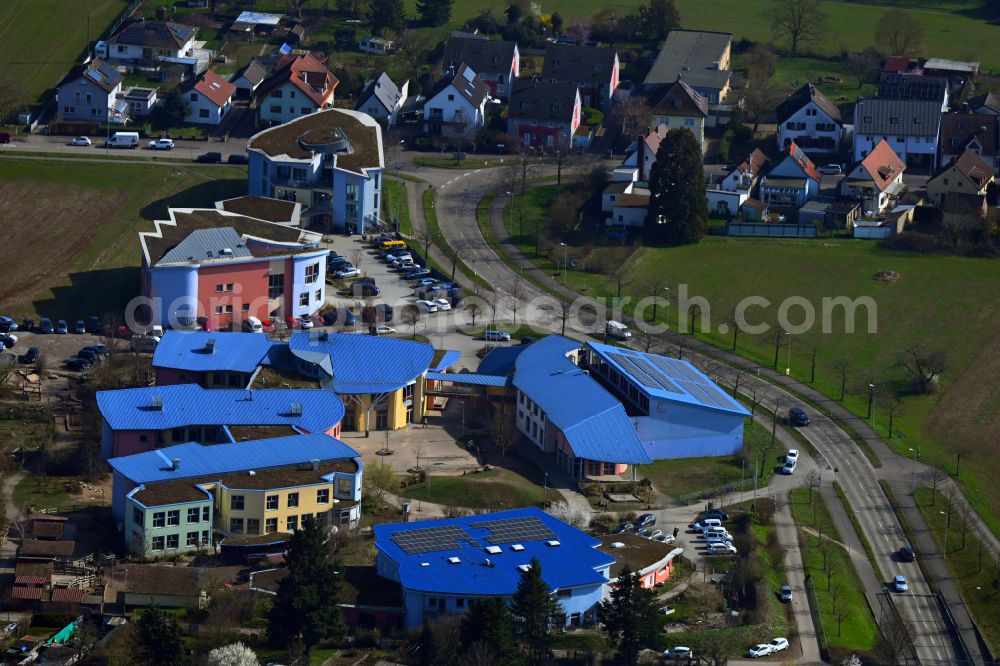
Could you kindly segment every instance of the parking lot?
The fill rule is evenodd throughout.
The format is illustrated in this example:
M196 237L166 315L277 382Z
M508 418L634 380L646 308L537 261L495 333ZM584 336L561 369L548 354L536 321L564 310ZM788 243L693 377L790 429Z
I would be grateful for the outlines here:
M69 333L65 334L43 334L19 330L12 333L18 338L15 346L0 353L0 364L7 365L16 363L19 355L23 354L32 346L37 347L41 356L45 359L45 364L48 369L57 369L78 352L83 347L106 342L106 339L99 335Z

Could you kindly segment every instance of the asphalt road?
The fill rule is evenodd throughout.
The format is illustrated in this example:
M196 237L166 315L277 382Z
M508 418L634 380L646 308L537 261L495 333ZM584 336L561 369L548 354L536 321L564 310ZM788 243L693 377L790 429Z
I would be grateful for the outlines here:
M126 159L157 157L163 159L192 160L206 152L218 152L222 154L224 162L232 154L246 155L247 139L233 139L223 142L210 141L174 140L175 148L170 151L151 151L146 146L153 139L141 139L139 148L133 150L127 149L105 149L105 137L91 137L92 146L69 146L72 137L43 135L36 134L25 137L20 135L10 144L0 145L0 153L55 153L71 157L85 157L110 155Z
M801 432L813 444L844 489L848 501L874 551L878 567L888 580L898 572L907 576L910 591L895 596L900 613L913 627L914 646L919 658L926 661L955 661L956 654L948 636L942 616L918 567L895 562L893 555L899 548L909 544L870 464L847 433L815 410L806 407L813 424ZM502 261L483 239L475 220L476 203L488 192L498 190L497 174L485 169L457 173L452 170L422 169L420 175L437 190L437 216L445 239L453 247L459 249L465 262L482 277L501 288L519 281L527 299L549 297L546 293L525 280ZM759 379L751 378L745 386L756 384L763 403L772 406L778 403L785 409L799 401L783 389ZM593 335L594 327L571 321L566 327L578 335ZM698 356L687 350L687 359ZM702 357L702 362L716 363Z

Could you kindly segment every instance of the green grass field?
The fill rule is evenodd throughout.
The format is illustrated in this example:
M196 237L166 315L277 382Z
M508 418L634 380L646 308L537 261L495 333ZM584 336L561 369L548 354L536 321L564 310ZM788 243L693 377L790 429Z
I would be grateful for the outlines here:
M4 0L0 5L0 69L4 83L13 85L16 96L33 104L44 97L46 92L52 89L75 63L80 62L87 46L88 18L90 27L91 39L96 41L128 4L124 0Z
M390 180L383 180L383 207L386 220L392 220L394 216L399 219L400 231L404 236L412 235L412 225L408 203L408 196L405 184Z
M489 471L457 476L432 476L424 483L408 486L400 495L413 500L421 500L445 505L476 509L487 509L502 506L506 508L534 506L540 506L543 499L543 487L521 475L506 469L495 468ZM548 500L557 500L558 491L550 489Z
M851 563L841 538L819 493L814 490L812 497L814 505L810 504L808 489L801 488L791 491L790 500L795 523L800 526L800 540L806 572L813 579L829 647L872 651L878 638L877 625L864 596L864 591ZM823 568L823 557L819 548L820 540L817 535L803 530L804 525L822 533L824 542L830 543L832 563L829 579ZM837 607L850 609L839 628L834 609L833 592L838 587Z
M47 316L69 320L110 311L122 312L127 301L138 293L140 252L137 231L152 228L148 221L165 215L167 205L211 207L214 201L246 193L245 169L225 167L183 167L160 164L141 165L5 159L0 159L0 209L5 212L4 242L0 244L0 265L6 266L6 279L0 290L0 311L11 316Z

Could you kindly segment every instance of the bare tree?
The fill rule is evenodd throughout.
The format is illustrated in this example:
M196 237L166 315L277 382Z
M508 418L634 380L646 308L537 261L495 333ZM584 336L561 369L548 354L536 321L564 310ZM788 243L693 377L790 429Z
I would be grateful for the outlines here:
M890 439L893 435L894 421L895 417L901 414L903 410L903 403L894 391L887 391L882 400L886 410L888 418L888 436Z
M305 6L309 4L310 0L286 0L290 11L292 11L296 13L298 19L301 21L303 17L302 11Z
M416 231L413 235L413 239L418 243L423 246L423 257L425 262L429 262L429 250L430 246L433 241L433 234L426 230L421 229Z
M907 663L913 651L912 635L913 635L912 627L895 612L890 612L881 626L882 634L882 640L876 647L876 652L883 662L895 666Z
M472 302L465 304L464 309L467 316L470 319L473 329L476 325L476 319L482 315L482 308L477 302Z
M416 329L422 314L420 308L413 304L408 304L402 308L401 317L401 322L412 327L412 333L411 337L415 340L416 334Z
M517 429L514 418L514 411L512 405L507 402L503 402L493 410L490 426L490 432L491 438L501 453L501 462L505 459L506 454L517 442L520 438L520 433Z
M919 53L922 45L923 37L923 25L915 18L911 12L897 8L893 8L885 12L879 20L874 34L876 43L885 45L889 51L889 55L902 56L911 56Z
M818 548L821 557L822 567L826 580L827 590L829 590L831 585L832 572L834 563L834 545L829 539L825 540L820 537Z
M962 503L955 501L955 516L953 521L961 537L961 545L960 550L965 550L967 539L967 535L973 523L973 517Z
M561 303L560 310L561 330L560 335L565 336L566 324L569 317L571 311L571 307L569 303Z
M633 96L616 103L611 110L613 121L618 124L622 135L628 137L644 135L651 125L651 109L645 97L641 96Z
M516 329L517 323L517 313L524 303L527 297L527 293L524 283L519 279L514 279L505 294L505 299L512 312L512 324Z
M848 604L844 604L835 608L833 612L833 616L837 623L837 633L839 637L841 634L843 621L852 615L853 609Z
M810 383L815 383L816 368L818 352L819 346L815 344L810 347Z
M777 59L777 57L773 49L770 45L758 42L745 53L744 60L748 70L748 79L751 81L756 81L768 79L774 75Z
M695 582L688 587L684 594L684 599L688 604L692 612L704 622L710 614L718 610L722 601L722 597L719 589L715 586L707 583Z
M795 57L801 48L823 40L827 32L827 16L821 0L770 0L764 13L765 18L770 21L773 35L777 38L787 39L790 43L790 55Z
M729 655L734 651L735 642L730 633L724 630L700 631L693 636L694 650L702 661L709 666L723 666L728 663Z
M756 135L759 125L767 120L768 116L773 113L775 108L786 96L786 90L771 78L763 78L757 79L751 78L741 96L742 105L747 115L748 120L753 123L752 132Z
M415 469L419 470L421 469L420 460L423 456L426 450L425 445L421 440L413 440L411 446L411 450L415 458Z
M814 502L813 491L819 488L820 482L820 472L814 468L807 473L800 484L802 488L807 489L808 499L811 506L814 506ZM814 523L815 521L815 512L814 514Z
M932 467L930 471L930 476L932 487L932 506L936 506L938 486L948 478L947 473L937 467Z
M25 97L23 85L21 81L18 77L12 74L8 71L0 74L0 91L4 91L0 96L0 124L4 124L9 117L12 116L24 101Z
M360 271L362 263L366 257L366 254L364 250L359 247L351 252L350 258L352 265Z
M840 601L844 591L843 585L838 581L832 584L828 590L831 602L831 612L835 613L840 607Z
M840 394L839 401L843 402L845 398L847 384L852 368L852 360L847 356L839 356L834 362L834 368L836 369L838 377L840 381Z
M863 84L877 80L881 69L882 58L876 50L870 47L859 53L846 53L841 56L841 68L844 73L856 79L858 88L861 88Z
M930 392L936 387L939 377L948 367L947 354L942 350L936 350L928 351L919 346L911 346L906 348L899 358L899 365L910 374L915 392L922 394Z
M367 501L371 501L377 511L385 506L388 496L397 486L397 481L392 468L383 464L373 464L366 466L363 478L364 494Z

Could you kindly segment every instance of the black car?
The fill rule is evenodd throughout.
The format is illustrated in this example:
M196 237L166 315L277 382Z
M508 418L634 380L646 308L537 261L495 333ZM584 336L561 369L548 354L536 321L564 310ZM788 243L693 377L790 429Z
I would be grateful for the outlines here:
M27 353L20 355L18 359L19 363L26 364L32 364L38 359L39 355L39 349L36 347L29 347L26 352Z
M25 318L21 325L21 330L27 332L31 332L35 330L35 322L33 318Z
M202 154L197 157L195 161L201 163L222 163L222 157L221 153L217 152L208 152Z
M722 521L729 521L729 514L723 510L719 509L712 509L706 513L703 517L709 519L713 518L718 519Z
M97 351L89 349L82 349L77 353L77 358L83 359L87 361L92 364L96 363L100 360L101 356Z
M810 421L809 417L801 407L795 406L790 408L789 413L789 421L793 426L800 427L809 425Z
M52 334L54 331L54 327L51 320L46 317L40 318L39 328L39 332L43 334Z
M102 324L100 318L96 316L89 316L86 321L86 329L87 333L94 334L100 334L102 331Z
M248 163L248 156L245 154L231 154L227 160L229 164L243 165Z
M70 370L77 371L82 371L91 368L92 362L83 357L78 356L70 359L66 362L65 367Z
M635 519L634 524L638 527L649 527L656 524L656 519L654 515L649 513L645 513L647 514L642 514Z
M324 325L329 326L333 325L337 322L338 318L338 313L336 308L335 308L322 313L321 316Z
M100 344L90 345L82 348L81 351L88 351L96 353L98 357L103 357L107 355L107 349L106 345L99 343Z
M16 338L9 334L0 334L0 349L1 351L4 347L9 348L15 346L16 342Z
M900 561L905 562L911 562L915 561L916 557L916 553L912 547L907 546L899 549L898 553L898 557Z

